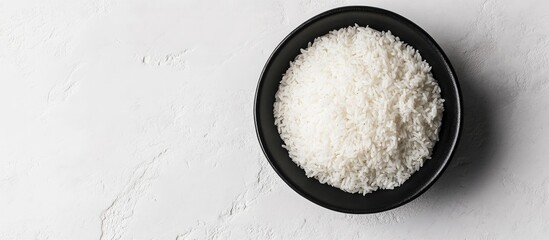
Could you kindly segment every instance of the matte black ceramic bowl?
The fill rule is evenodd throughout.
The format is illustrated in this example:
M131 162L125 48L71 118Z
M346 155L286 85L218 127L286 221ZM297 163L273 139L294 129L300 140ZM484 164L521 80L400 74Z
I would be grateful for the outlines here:
M424 192L436 181L448 164L456 147L462 123L462 107L460 91L456 75L448 59L436 42L423 30L411 21L399 15L389 11L377 8L360 6L352 6L334 9L320 14L305 22L289 34L277 47L268 60L260 77L255 96L254 115L257 135L261 146L267 158L274 169L283 180L293 189L302 196L319 205L333 210L348 213L375 213L398 207L414 199ZM274 124L273 105L278 87L283 74L289 67L289 63L300 53L300 49L306 48L308 43L332 30L354 25L355 23L361 26L368 26L381 31L390 31L402 40L417 49L425 60L432 66L432 72L441 89L441 95L445 100L443 117L438 141L433 149L432 158L426 161L421 169L415 173L402 185L392 190L379 190L365 195L348 193L334 187L319 183L315 178L307 178L304 171L295 164L289 157L287 150L281 147L283 143Z

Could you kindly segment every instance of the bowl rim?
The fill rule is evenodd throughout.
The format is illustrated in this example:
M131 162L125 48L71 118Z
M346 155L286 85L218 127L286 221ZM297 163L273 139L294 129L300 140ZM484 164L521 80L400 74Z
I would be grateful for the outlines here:
M437 42L424 30L410 20L394 12L380 8L370 6L351 5L331 9L323 12L305 21L289 33L275 48L267 60L261 72L256 88L254 96L254 101L253 112L256 135L262 150L270 165L281 179L291 188L300 195L310 201L320 206L337 212L357 214L369 214L382 212L397 208L410 202L418 197L428 190L440 177L447 168L455 153L461 136L463 123L463 103L461 90L456 73L449 59ZM289 40L297 33L308 27L311 24L323 18L342 12L351 12L356 11L374 13L385 15L398 21L417 32L420 36L425 38L427 43L433 46L436 51L443 59L451 74L453 84L455 85L456 100L458 118L457 121L457 134L449 146L449 154L447 160L430 179L428 183L424 185L408 197L401 200L394 204L382 208L365 210L360 210L338 207L311 196L293 183L280 170L273 161L274 158L265 144L264 135L261 129L261 123L258 122L258 114L259 108L258 103L258 95L264 81L266 71L270 68L274 58L279 54Z

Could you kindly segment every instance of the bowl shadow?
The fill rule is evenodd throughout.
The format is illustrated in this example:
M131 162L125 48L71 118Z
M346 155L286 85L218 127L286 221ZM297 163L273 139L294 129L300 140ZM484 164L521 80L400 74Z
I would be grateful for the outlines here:
M488 89L481 83L491 76L486 76L480 71L475 70L479 68L473 64L474 61L466 59L465 53L461 53L448 49L446 52L455 70L458 77L462 93L463 101L463 126L459 143L453 158L447 170L433 186L431 193L424 195L429 203L437 202L443 204L454 201L461 196L472 192L488 179L490 170L496 163L494 152L498 150L495 142L502 138L502 134L495 130L496 124L493 113L496 102Z

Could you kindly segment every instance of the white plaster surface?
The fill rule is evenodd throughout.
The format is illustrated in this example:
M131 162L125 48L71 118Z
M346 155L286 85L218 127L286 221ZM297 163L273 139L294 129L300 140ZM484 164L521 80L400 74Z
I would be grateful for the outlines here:
M73 240L102 239L510 239L548 239L549 232L549 1L436 1L311 1L236 0L226 1L175 0L0 0L0 239ZM330 8L352 4L366 4L394 11L412 20L429 32L448 54L460 78L465 102L465 126L460 147L449 169L431 189L413 202L394 210L374 215L346 215L322 208L299 196L280 180L262 155L255 136L252 113L253 97L258 76L271 51L290 31L309 18Z

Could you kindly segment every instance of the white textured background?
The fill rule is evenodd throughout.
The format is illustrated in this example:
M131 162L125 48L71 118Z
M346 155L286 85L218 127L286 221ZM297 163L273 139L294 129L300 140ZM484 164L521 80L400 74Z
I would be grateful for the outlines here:
M0 239L84 240L89 239L361 239L442 239L547 239L549 232L549 26L549 1L316 1L312 0L292 1L106 0L0 0ZM392 10L414 21L432 35L448 54L459 76L465 100L465 128L457 156L443 176L429 191L411 203L392 211L373 215L345 215L316 206L295 193L279 179L263 157L255 136L252 113L253 97L258 77L267 57L284 36L308 18L334 7L360 3Z

